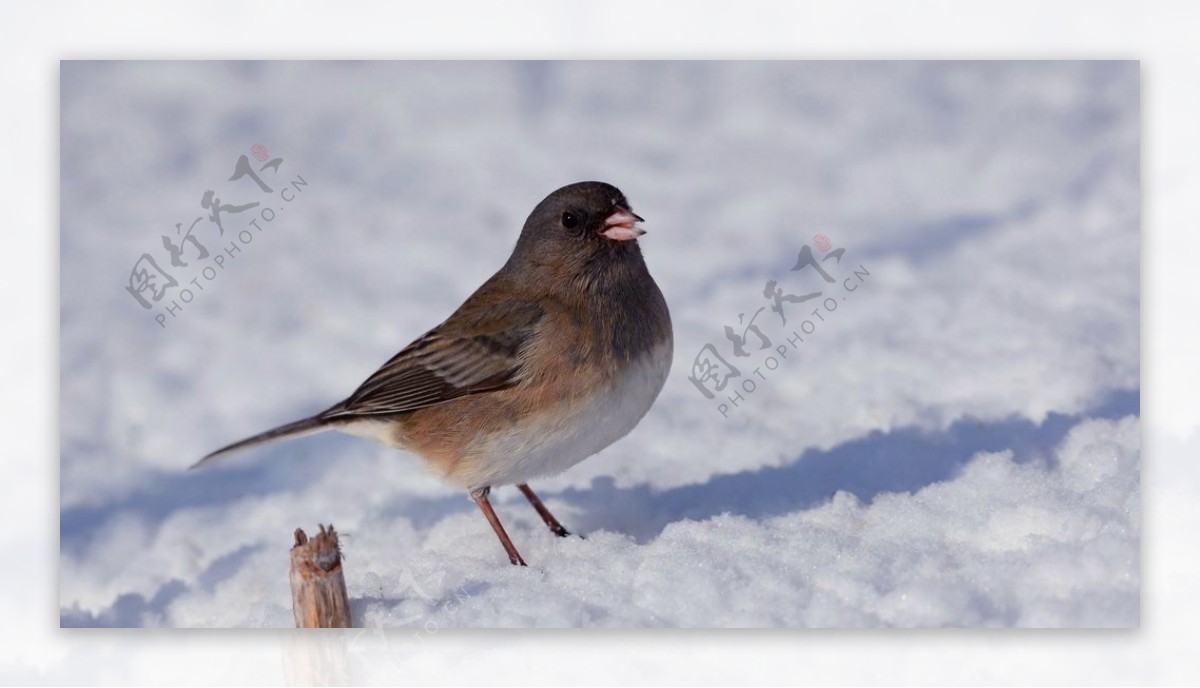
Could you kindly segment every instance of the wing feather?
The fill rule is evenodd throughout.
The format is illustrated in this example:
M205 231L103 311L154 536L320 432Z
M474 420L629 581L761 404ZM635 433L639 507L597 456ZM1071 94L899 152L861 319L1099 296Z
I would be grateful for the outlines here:
M529 302L506 301L480 309L478 314L462 309L441 325L415 341L391 359L365 381L350 397L322 414L323 418L331 420L409 412L468 395L506 388L515 383L522 368L521 351L534 333L544 314L541 308Z

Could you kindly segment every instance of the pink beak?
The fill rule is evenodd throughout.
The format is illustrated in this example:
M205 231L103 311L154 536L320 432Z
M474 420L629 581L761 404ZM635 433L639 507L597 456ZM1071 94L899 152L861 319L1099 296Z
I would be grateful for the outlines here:
M619 208L606 219L601 234L610 239L618 241L634 240L647 232L635 224L644 220L627 209Z

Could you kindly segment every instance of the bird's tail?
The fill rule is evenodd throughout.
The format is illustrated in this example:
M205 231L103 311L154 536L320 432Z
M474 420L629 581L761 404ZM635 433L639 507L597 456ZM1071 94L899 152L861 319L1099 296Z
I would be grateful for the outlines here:
M242 440L210 453L189 467L189 470L212 464L224 459L233 453L247 448L279 440L306 435L333 429L333 425L321 415L317 415L277 427Z

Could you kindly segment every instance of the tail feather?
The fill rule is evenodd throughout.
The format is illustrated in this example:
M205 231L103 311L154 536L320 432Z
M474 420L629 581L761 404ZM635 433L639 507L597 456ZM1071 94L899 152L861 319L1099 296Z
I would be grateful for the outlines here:
M215 463L226 458L235 452L255 446L279 440L311 434L329 430L333 427L329 421L318 415L287 424L258 434L234 443L210 453L189 467L190 470Z

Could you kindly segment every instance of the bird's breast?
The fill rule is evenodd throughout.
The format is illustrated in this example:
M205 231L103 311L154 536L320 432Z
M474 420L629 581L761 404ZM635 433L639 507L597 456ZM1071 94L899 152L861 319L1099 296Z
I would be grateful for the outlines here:
M518 483L560 472L607 447L629 433L650 409L665 383L672 362L673 344L669 338L658 342L642 355L628 362L619 373L606 380L597 379L569 390L561 389L558 398L521 417L511 417L506 425L479 437L467 447L449 478L468 487Z

